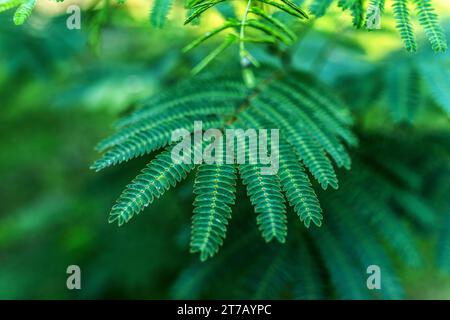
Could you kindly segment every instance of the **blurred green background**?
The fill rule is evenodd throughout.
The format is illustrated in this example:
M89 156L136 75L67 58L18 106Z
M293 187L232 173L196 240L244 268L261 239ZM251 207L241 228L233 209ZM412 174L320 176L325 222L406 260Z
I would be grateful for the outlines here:
M181 8L176 8L165 30L154 29L148 24L147 14L149 6L146 1L129 1L126 6L113 6L106 19L99 21L99 9L82 12L82 30L69 30L65 27L66 16L61 14L70 3L42 3L25 26L17 27L12 24L12 11L0 14L0 299L158 298L195 297L247 298L245 291L234 291L225 285L220 292L182 293L177 286L190 267L198 265L198 257L190 254L188 249L192 196L192 180L188 179L155 203L135 220L121 228L107 223L108 211L123 188L153 156L146 156L100 173L91 172L88 167L97 156L93 148L98 141L112 132L112 124L120 115L130 112L138 101L188 76L191 68L211 48L207 47L184 55L180 49L205 27L183 27L181 22L183 15ZM293 49L293 64L296 68L317 70L323 80L333 85L351 106L357 118L357 132L361 132L363 149L365 136L375 137L367 148L377 146L393 149L407 141L406 159L427 153L433 144L440 145L439 165L448 169L450 128L448 116L437 103L427 101L422 108L398 115L381 96L390 89L383 83L383 75L406 59L391 20L387 18L382 30L374 32L358 31L343 26L339 19L350 20L333 13L317 22L317 26ZM409 298L450 298L450 274L440 269L435 257L435 246L439 231L417 233L420 253L424 255L424 263L417 267L398 266L397 270ZM69 291L66 287L66 267L73 264L79 265L82 272L82 290ZM238 229L239 221L254 217L249 201L241 194L233 227ZM220 69L221 64L237 65L237 53L232 49L210 67ZM269 51L257 46L253 51L259 60L267 64L278 64ZM450 196L445 192L441 195L432 194L429 198L432 207L448 209L446 205L438 205L439 201L446 202ZM425 50L417 57L427 64L440 59ZM236 283L245 280L238 271L224 278ZM199 268L212 268L221 261L216 257ZM248 250L267 251L267 246L258 238L259 246ZM237 231L247 233L256 228L252 220L247 227ZM439 11L443 21L450 7L443 7ZM395 116L408 119L407 123L396 124ZM213 24L216 15L203 24ZM398 137L398 141L389 140L389 136Z

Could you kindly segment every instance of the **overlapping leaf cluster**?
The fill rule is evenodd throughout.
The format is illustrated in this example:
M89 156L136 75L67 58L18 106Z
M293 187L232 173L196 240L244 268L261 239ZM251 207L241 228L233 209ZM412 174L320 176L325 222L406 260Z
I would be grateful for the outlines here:
M330 158L340 167L350 168L350 158L344 145L356 145L356 138L349 129L352 120L346 107L324 86L311 76L303 73L281 73L275 72L253 90L249 89L236 78L208 77L179 85L165 93L150 98L142 108L119 122L117 132L99 144L98 149L105 153L91 168L98 170L150 153L161 148L166 147L127 187L111 211L110 222L117 221L120 226L140 212L168 189L174 186L197 166L193 163L177 163L171 158L173 145L171 139L172 132L178 128L183 128L190 132L194 131L194 121L203 121L203 129L213 128L260 129L276 128L280 130L279 153L279 171L273 175L265 175L261 173L262 162L255 164L248 161L241 164L232 163L200 164L195 181L195 195L191 250L200 252L202 260L214 255L222 243L231 213L238 170L257 215L257 222L265 240L277 239L280 243L286 240L287 228L285 196L307 228L312 223L320 227L322 218L321 208L307 172L325 189L329 186L338 189L338 180ZM192 160L196 152L202 152L200 145L192 145ZM254 149L245 144L246 155L258 157L249 153Z

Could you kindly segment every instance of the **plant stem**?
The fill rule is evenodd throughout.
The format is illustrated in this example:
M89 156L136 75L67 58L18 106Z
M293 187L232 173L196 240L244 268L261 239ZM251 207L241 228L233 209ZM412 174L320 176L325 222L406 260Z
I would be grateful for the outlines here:
M240 42L240 53L241 63L245 60L243 59L247 59L246 54L245 46L244 41L245 31L245 27L247 20L248 15L252 1L253 0L248 0L246 8L244 14L241 24L240 33L240 38L239 36Z

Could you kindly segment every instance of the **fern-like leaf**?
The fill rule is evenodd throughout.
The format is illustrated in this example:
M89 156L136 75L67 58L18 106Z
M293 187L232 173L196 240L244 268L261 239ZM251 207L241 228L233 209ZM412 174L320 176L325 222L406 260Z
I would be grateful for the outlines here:
M36 2L36 0L27 0L27 1L20 5L16 11L13 19L15 24L17 25L21 25L28 19L32 12L35 6Z
M16 7L22 4L24 0L5 0L0 2L0 12L2 12Z
M157 28L162 28L165 24L171 7L173 3L173 0L155 0L155 1L152 8L150 16L150 20L152 25Z
M421 82L417 71L412 64L404 61L396 61L396 63L392 65L387 73L387 97L388 105L394 121L397 122L412 122L419 104L421 88Z
M321 227L323 218L321 213L322 211L317 197L312 187L308 177L303 168L296 158L288 144L281 140L279 148L280 150L280 164L279 173L282 187L286 194L287 199L298 215L300 219L308 229L312 221L317 226Z
M161 104L158 105L158 111L153 110L148 116L141 116L139 120L121 128L114 134L100 142L96 148L99 151L103 151L116 145L120 144L141 132L145 132L156 129L160 126L170 123L181 121L186 118L195 119L199 120L204 119L211 115L217 115L225 117L232 115L235 111L236 104L243 100L243 95L240 94L235 97L232 92L223 92L217 91L212 94L195 94L175 100L175 104L171 103L171 108L167 109ZM207 100L208 104L203 104Z
M424 29L427 36L431 44L432 48L436 52L445 52L447 48L447 41L443 31L439 24L437 16L432 5L431 0L414 0L417 9L419 22Z
M350 10L352 15L353 25L358 29L362 28L364 24L364 12L365 12L363 4L363 0L356 0L350 8Z
M240 84L227 78L221 78L214 81L199 80L198 84L203 90L199 92L191 90L192 86L185 83L177 86L173 89L158 95L145 102L142 108L119 122L118 131L114 134L101 142L96 148L100 151L109 150L90 167L97 171L110 166L127 161L135 157L149 153L170 143L172 131L181 127L192 131L194 120L203 120L203 126L220 127L223 120L235 112L236 107L246 99L247 90ZM216 81L221 85L215 85Z
M310 11L317 17L322 17L326 12L330 6L332 4L333 0L315 0L311 3L310 7Z
M262 175L260 166L248 164L243 164L239 166L242 181L247 187L247 192L253 205L255 206L255 212L258 213L257 222L264 238L268 243L275 238L281 243L284 243L287 235L287 225L284 200L281 190L279 178L277 175Z
M292 207L306 227L309 228L311 221L316 225L320 227L323 219L319 202L304 168L295 155L291 146L283 139L280 139L278 147L278 150L272 150L276 153L271 156L279 159L279 168L278 173L283 191L284 191L289 202ZM270 127L270 123L261 117L253 115L252 117L244 113L239 116L245 119L244 122L252 127L262 127L266 128Z
M281 243L285 243L287 232L287 225L286 210L283 195L281 191L281 186L279 176L275 174L270 175L262 173L262 163L253 164L246 160L246 163L238 165L243 184L247 186L247 192L258 216L257 217L257 223L265 241L269 242L275 238ZM256 148L248 148L248 158L258 159Z
M449 70L445 62L442 64L428 61L423 63L420 63L419 68L420 74L426 88L427 88L433 99L446 113L450 115L450 83Z
M141 121L151 120L163 114L172 114L180 112L186 109L191 110L197 108L201 109L205 107L210 109L214 106L219 106L228 105L225 101L230 101L238 105L240 99L245 99L248 93L247 89L236 78L224 77L211 77L207 75L202 78L197 78L196 81L197 90L193 90L192 81L184 81L172 88L143 101L139 109L130 115L119 120L116 125L119 128L125 127Z
M277 127L284 128L281 134L295 149L299 157L319 182L324 189L329 185L337 189L338 185L337 179L331 163L324 153L310 135L305 127L302 127L302 123L295 126L274 108L276 102L268 98L264 98L268 100L257 99L253 103L257 112L261 112L264 117L269 121L272 121Z
M333 120L317 107L317 102L295 90L290 90L284 85L275 84L272 86L278 90L273 95L280 103L280 109L286 114L291 114L294 119L297 119L297 126L305 127L326 152L334 159L339 167L345 166L349 170L351 163L350 158L343 145L336 139L335 134L344 133L344 137L349 137L345 134L349 132L341 126L338 122ZM301 103L303 108L292 108L291 105L297 103ZM329 128L320 124L330 123Z
M406 50L410 52L414 52L417 50L417 46L412 25L410 19L410 15L408 7L408 0L393 0L393 7L394 15L396 22L396 26L400 33L400 35L404 43Z
M148 154L169 144L172 138L172 132L178 129L182 128L190 132L194 131L194 118L184 117L186 118L166 122L155 128L153 128L147 131L140 132L128 138L118 145L106 152L103 157L96 161L90 168L99 171L107 167L122 163L134 158ZM220 127L224 120L213 116L206 118L202 118L203 122L202 123L204 129Z
M185 139L195 130L195 121L202 120L202 128L262 129L275 128L280 130L279 148L268 148L272 153L270 160L279 159L279 168L270 163L272 169L280 169L271 174L267 172L267 163L261 161L259 151L245 144L243 149L247 158L245 163L238 162L240 175L257 214L257 223L264 239L268 242L275 239L282 243L286 241L287 221L284 193L302 222L308 227L313 223L320 227L322 218L320 205L303 166L307 168L325 190L329 185L338 188L337 177L327 153L331 155L339 166L349 167L350 160L342 142L356 143L348 127L352 118L339 100L331 94L327 93L328 89L310 77L300 73L286 74L282 72L276 72L271 74L254 89L247 89L244 83L239 84L227 77L202 77L194 84L185 84L151 98L144 102L145 106L120 122L117 133L100 144L100 149L106 149L105 155L91 166L97 170L152 152L171 143L173 131L184 128ZM200 253L202 261L214 255L221 246L230 214L230 206L234 201L234 168L232 164L215 163L203 165L196 160L203 157L196 157L188 164L172 163L170 147L148 164L141 174L133 180L120 197L111 212L110 221L116 221L122 225L187 175L197 164L201 164L194 188L196 195L191 243L191 251ZM204 148L196 145L194 153L201 152ZM270 146L271 137L266 137ZM259 159L255 163L249 159Z
M142 171L127 187L123 192L112 209L108 220L110 223L117 222L119 226L129 221L135 214L139 214L143 209L153 202L155 198L158 198L166 192L169 188L174 186L188 175L186 174L193 169L194 165L190 163L186 164L182 162L178 163L174 163L172 159L172 148L169 148L160 154L145 167Z
M337 5L344 10L346 10L352 7L357 0L338 0L338 1Z
M228 221L231 217L231 210L230 205L234 204L235 198L236 171L235 165L221 164L205 164L199 166L196 177L194 187L194 192L196 196L194 203L191 242L191 253L200 252L200 257L202 261L214 255L222 244L225 237L226 229Z
M356 137L348 129L344 134L343 129L338 127L343 126L347 126L353 124L353 118L347 106L333 93L332 89L326 86L310 75L302 73L297 73L294 77L286 79L286 83L296 89L295 91L300 91L306 96L315 101L316 107L314 112L321 113L321 121L326 121L333 129L339 135L349 144L355 146L357 145ZM324 116L325 114L329 114L332 117L327 120ZM334 122L331 118L334 118Z

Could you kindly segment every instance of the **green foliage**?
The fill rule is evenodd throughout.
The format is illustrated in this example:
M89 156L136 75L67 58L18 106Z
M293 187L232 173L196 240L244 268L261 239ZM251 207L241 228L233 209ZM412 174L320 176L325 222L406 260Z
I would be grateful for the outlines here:
M234 128L281 128L280 171L274 175L261 175L262 164L239 164L240 175L247 188L247 192L258 216L257 221L264 239L268 242L274 239L284 243L287 231L283 189L302 222L309 228L311 221L317 226L321 226L321 210L316 196L303 167L307 168L325 190L329 185L337 190L338 182L333 166L326 153L332 157L338 167L350 168L350 160L342 141L355 145L356 139L348 128L351 118L344 105L320 83L307 74L271 72L257 89L250 90L236 80L208 76L193 83L189 81L167 92L149 99L142 108L120 122L118 132L100 144L99 149L106 151L103 157L94 163L93 169L99 170L148 153L170 144L172 132L179 127L193 133L195 119L204 121L203 128L224 128L230 125ZM170 159L170 148L149 164L124 192L111 212L110 222L117 221L121 225L126 222L182 179L195 165L175 164ZM230 209L223 205L233 203L234 185L227 169L217 173L216 179L221 191L217 193L217 200L209 195L201 195L214 202L195 202L191 250L200 252L202 260L214 254L225 236L225 227ZM245 150L247 158L257 157L246 143ZM197 181L195 192L215 192L208 189L203 189ZM219 223L205 227L202 223L205 219ZM215 210L216 202L221 203L221 213ZM184 91L188 92L181 97L171 93Z
M320 17L324 15L329 7L333 1L334 0L314 0L310 6L310 10L316 17Z
M325 292L323 275L320 268L321 263L314 254L309 241L302 235L299 240L305 244L297 246L292 252L288 266L287 271L291 273L292 293L294 299L302 299L307 300L322 299L326 296Z
M352 262L350 257L346 254L339 241L333 236L331 232L324 227L317 235L317 239L315 243L330 275L332 283L339 291L339 295L346 299L352 298L355 299L368 299L368 292L364 286L364 280L361 272L360 275Z
M153 7L151 11L150 18L152 25L158 28L162 28L165 24L171 7L173 2L173 0L155 0Z
M432 5L432 0L392 0L392 6L396 22L396 26L404 43L406 50L413 53L417 50L417 46L411 21L408 5L413 2L416 6L419 23L423 28L431 44L431 46L435 52L445 52L447 48L447 41L444 33L438 21L438 17ZM338 0L337 5L343 10L350 10L353 18L353 25L357 28L361 28L366 20L372 19L376 7L381 14L385 8L385 0L371 0L367 2L360 0ZM324 15L326 11L333 1L331 0L314 0L311 5L310 9L316 17L320 17Z
M397 65L392 65L389 74L393 74L397 72L403 72L403 80L402 85L404 88L403 95L396 95L398 99L404 99L404 101L397 103L393 101L389 104L393 112L394 120L399 121L411 121L415 119L419 111L423 111L423 107L430 108L422 102L428 98L441 108L445 113L450 114L449 100L448 95L450 84L447 69L448 55L425 63L424 60L432 57L428 54L423 54L421 58L417 59L405 59L398 61ZM386 90L393 90L395 84L389 82ZM393 91L390 96L393 97L394 93Z
M350 9L353 19L353 26L357 28L358 29L362 28L364 24L364 9L363 4L364 4L363 0L356 0L352 6L351 5Z
M7 0L0 2L0 12L2 12L11 9L20 5L23 3L23 0Z
M370 6L379 8L380 12L383 12L385 8L385 0L370 0L369 4Z
M439 24L437 16L432 5L431 0L414 0L417 8L419 22L424 29L427 36L435 52L445 52L447 48L447 41L442 29Z
M207 79L196 83L202 91L192 90L192 86L188 82L173 88L172 92L165 93L149 100L142 109L127 117L120 122L118 131L98 145L97 149L101 151L108 150L101 159L95 162L92 167L97 171L109 166L126 161L141 155L149 153L166 145L171 141L172 130L185 127L192 131L194 120L204 120L204 126L217 127L223 122L223 118L234 113L236 107L245 97L246 89L237 81L220 78L215 83ZM186 93L179 98L174 99L173 92Z
M354 156L354 170L343 174L341 187L336 193L320 192L321 202L327 217L325 225L321 229L309 230L296 228L286 240L285 245L270 244L262 249L253 233L231 232L230 238L217 258L203 264L193 263L180 275L173 288L173 298L202 298L206 296L221 298L219 286L229 283L231 294L226 297L281 298L321 299L325 296L333 298L362 299L376 298L389 299L401 299L405 297L402 280L398 276L398 263L416 266L422 261L413 231L424 226L435 229L439 211L434 207L435 201L417 190L428 186L427 180L432 179L436 172L446 172L443 181L449 172L444 166L443 158L433 165L433 172L427 179L423 175L434 160L440 147L445 147L429 136L407 138L400 133L396 139L383 135L361 136L361 148ZM364 270L375 262L384 271L381 280L382 290L367 290ZM407 174L420 176L420 184L407 185L400 178ZM414 208L418 203L421 208L418 212L425 220L397 205L401 202ZM393 172L391 158L399 159L404 165L403 171ZM429 153L419 153L412 160L409 151L427 149ZM238 271L242 274L242 281L231 281ZM237 218L240 225L248 223L246 217ZM214 277L224 279L219 285L210 280ZM325 295L324 288L332 288L331 294ZM396 252L401 259L393 259L392 250ZM445 196L440 198L447 207L449 203ZM447 241L439 243L444 250ZM414 165L419 160L420 166Z
M258 68L254 89L243 85L234 65L222 60L219 72L188 79L189 71L197 55L180 56L176 51L186 43L177 33L166 29L168 41L162 40L161 34L130 18L125 9L104 11L106 36L120 36L121 41L99 41L106 48L93 55L85 45L86 32L64 30L64 16L42 24L14 28L6 15L1 15L4 31L0 35L0 100L3 108L0 113L0 144L5 151L0 159L0 174L4 187L0 191L0 247L5 256L0 279L0 298L231 298L298 299L344 298L383 299L449 297L445 285L448 280L450 243L449 194L450 169L448 119L448 54L433 54L430 49L415 55L387 54L381 59L371 55L370 47L355 41L350 35L310 31L307 38L290 25L290 18L254 4L248 10L262 32L269 23L278 37L267 46L247 46L259 63L287 67L285 72L267 68ZM205 128L280 128L278 175L262 177L258 166L217 164L176 165L172 161L170 131L181 127L191 131L194 120L202 120ZM95 176L87 170L94 141L107 134L111 113L125 112L114 133L97 146L105 155L92 167L99 170L121 162L122 166ZM138 222L119 229L108 227L100 213L113 201L112 196L144 165L144 170L127 187L112 210L110 220L121 225L148 207ZM64 286L67 261L74 261L86 270L82 292L67 291ZM382 290L367 291L365 269L374 263L382 269ZM365 2L348 0L337 3L347 10L357 3L361 26L365 18ZM302 39L301 43L284 51L286 43L295 43L293 35ZM361 143L348 154L346 147L357 143L351 124ZM248 32L244 36L255 42L263 36ZM241 19L236 19L239 24L226 28L239 33ZM195 46L201 55L207 55L205 46ZM125 108L129 106L139 108L129 115ZM202 260L188 254L190 247ZM309 68L310 74L293 70ZM287 2L276 2L291 10ZM152 97L140 101L143 93ZM439 285L427 284L435 278ZM322 228L308 228L312 223ZM322 190L337 186L338 190ZM438 278L437 267L443 272Z
M237 37L233 35L228 35L225 40L225 41L218 45L216 49L215 49L211 52L198 63L192 70L193 75L197 74L207 67L209 63L219 56L221 53L234 43L237 39Z
M420 104L421 92L422 88L418 72L412 64L411 60L398 59L391 66L390 70L387 74L386 90L388 101L393 120L397 122L413 122L416 112L416 111Z
M365 18L364 0L339 0L337 3L338 7L339 7L343 10L350 10L352 17L353 26L357 28L358 29L362 28L364 24Z
M102 158L94 163L91 168L98 171L107 167L115 165L146 154L150 153L167 145L171 142L171 136L173 131L181 127L183 127L190 131L194 131L194 124L192 118L178 118L178 119L161 123L159 127L154 127L149 130L141 130L129 136L123 141L106 152ZM210 127L215 128L223 122L212 115L204 118L204 125L206 129Z
M400 35L404 43L406 50L410 52L414 52L417 50L417 46L412 25L411 25L409 9L408 8L408 0L393 0L393 6L394 14L396 21L396 26L400 33Z
M359 93L357 98L349 100L356 102L351 106L358 109L368 103L376 103L388 109L390 117L395 123L403 123L416 124L423 115L433 111L443 115L443 119L448 118L450 108L449 104L450 98L448 94L450 86L448 74L449 54L447 53L436 55L430 48L415 55L410 55L401 51L392 53L386 60L377 64L370 63L370 67L366 69L368 65L362 66L360 73L345 79L346 82L351 82L357 89ZM347 95L347 88L342 88L343 94ZM352 69L350 62L348 67Z
M386 249L382 243L380 243L362 219L355 217L351 217L345 213L348 208L349 203L344 199L337 198L330 203L337 207L333 210L336 214L329 218L333 220L333 224L336 225L336 230L333 230L341 240L337 241L345 246L345 250L356 257L357 262L365 266L371 265L372 261L376 261L383 269L382 285L384 289L382 294L383 298L390 299L398 299L404 296L403 289L393 267L392 262ZM341 295L346 295L348 291L343 291ZM361 244L355 247L355 243ZM341 285L345 288L346 284ZM357 285L356 288L361 287Z
M186 52L198 46L207 40L221 33L226 30L231 32L224 39L220 45L208 55L199 62L193 70L194 75L200 72L226 49L234 43L239 42L239 49L240 61L243 68L243 77L249 87L253 87L253 76L248 69L249 65L258 66L258 62L245 48L246 43L258 43L275 44L282 43L290 46L296 38L295 33L290 27L277 18L267 12L266 7L276 9L298 19L308 19L307 13L293 2L289 0L248 0L246 8L242 18L234 17L228 17L222 25L206 33L186 46L183 50ZM188 16L184 23L189 24L198 21L199 18L210 9L225 2L227 0L194 0L186 2L186 7L188 10Z
M274 16L270 10L274 8L300 20L309 18L307 13L297 5L289 0L249 0L245 11L243 15L231 8L224 13L222 5L228 5L228 0L191 0L184 3L188 14L184 24L198 24L201 16L213 9L217 9L224 14L225 22L194 41L186 47L185 52L226 30L229 32L220 45L202 60L198 64L193 70L194 74L198 73L234 43L239 42L239 54L241 63L244 68L243 76L251 87L253 77L247 69L249 63L257 67L258 63L245 48L246 43L264 43L269 44L282 43L290 46L297 37L291 26ZM414 3L416 7L418 19L426 34L435 52L445 52L447 48L447 42L446 37L440 25L431 0L393 0L392 5L397 28L407 51L414 52L418 49L411 21L408 5ZM353 25L357 28L362 28L366 20L374 19L375 7L382 13L385 8L385 0L339 0L336 5L343 10L350 10L353 20ZM36 0L8 0L0 4L0 12L20 5L13 20L17 24L22 24L31 14ZM170 10L173 4L173 0L155 0L150 15L151 25L161 29L165 24ZM309 8L316 18L323 16L334 0L313 0ZM104 7L109 7L109 2L105 1ZM98 15L103 16L104 12Z
M194 203L193 220L191 242L191 252L199 252L202 262L217 252L225 237L228 221L231 217L231 210L230 205L234 204L235 200L236 170L235 165L203 164L198 167L194 187L194 192L196 196Z
M264 239L268 242L275 238L281 243L285 243L285 238L287 234L287 225L286 210L284 202L284 197L281 191L280 179L278 175L262 175L261 170L262 165L246 164L240 164L239 169L243 184L247 186L247 193L254 207L257 214L257 223ZM249 156L257 156L250 153Z
M139 213L146 207L163 194L171 187L175 186L177 182L179 182L187 176L187 173L193 169L194 165L181 163L179 164L174 164L171 157L171 149L167 149L150 162L134 180L127 187L123 192L112 209L108 222L117 222L119 226L129 221L134 215Z
M298 162L294 154L293 155L290 151L289 145L282 141L280 147L280 178L283 189L290 204L298 215L307 228L310 226L311 220L316 226L321 226L323 218L321 212L320 204L303 166Z
M438 58L434 59L436 60L426 62L422 60L423 61L418 61L418 67L425 86L433 100L448 114L450 114L450 79L448 76L448 64L450 60L448 55ZM425 55L424 58L430 58L430 55Z
M32 12L36 3L36 0L27 0L26 2L22 3L16 11L14 15L14 23L17 25L21 25L28 19Z
M446 51L447 45L445 36L442 29L439 24L437 16L434 11L431 0L413 0L416 6L419 22L424 29L427 36L431 44L432 48L435 52L442 52ZM396 20L397 26L407 51L414 52L417 50L417 46L412 25L410 19L410 15L408 7L409 0L394 0L393 3L394 16Z
M377 22L377 15L382 13L384 11L385 7L385 1L383 0L370 0L369 5L367 9L366 19L367 23L371 22L370 23L375 26Z

